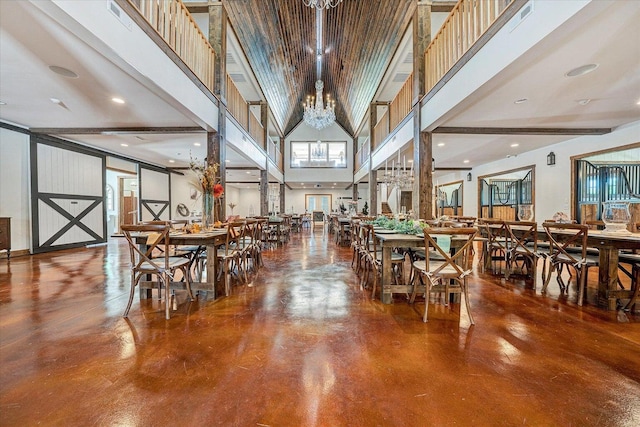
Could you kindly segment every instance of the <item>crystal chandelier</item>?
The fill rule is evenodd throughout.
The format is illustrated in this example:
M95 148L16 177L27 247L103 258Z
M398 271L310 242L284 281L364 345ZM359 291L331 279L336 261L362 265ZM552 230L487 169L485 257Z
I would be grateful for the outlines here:
M327 9L335 7L343 0L303 0L303 2L305 6L314 7L320 9Z
M334 110L335 102L329 99L327 95L327 100L326 107L323 106L323 91L324 85L322 80L317 80L315 84L316 92L315 100L310 95L304 105L304 113L303 117L305 122L310 126L319 130L327 127L334 123L336 117Z

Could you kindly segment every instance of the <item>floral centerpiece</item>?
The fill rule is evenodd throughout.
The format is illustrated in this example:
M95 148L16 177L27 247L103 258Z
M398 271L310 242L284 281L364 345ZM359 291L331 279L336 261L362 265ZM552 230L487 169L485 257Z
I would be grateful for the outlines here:
M202 193L203 201L203 212L202 225L205 229L212 226L219 221L220 215L219 209L221 205L219 200L223 197L224 191L224 187L219 183L218 176L219 164L216 163L198 162L192 158L190 164L190 169L194 175L191 183L196 189Z

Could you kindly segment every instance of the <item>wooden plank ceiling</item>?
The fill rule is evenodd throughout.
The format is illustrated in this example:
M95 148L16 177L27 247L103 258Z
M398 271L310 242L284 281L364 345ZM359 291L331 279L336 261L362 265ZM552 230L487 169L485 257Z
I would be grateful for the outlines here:
M316 9L304 6L303 0L224 0L229 20L243 48L244 52L277 122L286 136L302 119L303 109L302 105L308 95L315 95L316 67ZM338 6L323 13L323 43L324 57L322 63L321 77L324 82L324 95L330 94L336 102L336 119L347 132L353 135L362 121L415 10L415 0L343 0Z

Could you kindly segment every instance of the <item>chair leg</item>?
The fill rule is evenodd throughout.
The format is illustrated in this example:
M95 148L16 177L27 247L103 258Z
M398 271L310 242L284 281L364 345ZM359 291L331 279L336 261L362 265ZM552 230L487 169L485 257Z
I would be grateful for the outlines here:
M130 295L129 298L126 308L124 312L123 317L127 318L135 295L135 289L138 282L135 277L135 274L132 274L131 281Z
M640 265L637 264L633 266L633 274L631 288L633 292L629 301L623 310L628 311L635 305L639 294L640 286Z
M465 301L465 304L467 312L471 325L474 325L475 323L474 319L471 313L470 303L469 299L468 288L467 282L465 277L463 285L462 283L463 288L463 292Z

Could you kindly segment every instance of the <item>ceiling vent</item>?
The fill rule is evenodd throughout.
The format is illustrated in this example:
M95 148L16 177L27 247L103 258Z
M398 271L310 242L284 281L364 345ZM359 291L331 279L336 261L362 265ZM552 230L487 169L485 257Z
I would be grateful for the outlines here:
M107 8L126 28L131 31L132 22L130 18L120 7L120 6L116 4L114 0L107 0Z
M405 58L403 62L403 63L408 64L413 64L413 52L409 52Z
M243 83L247 81L243 73L229 73L229 77L233 80L234 83Z
M529 1L520 9L512 19L510 23L509 32L511 32L522 22L533 13L534 7L533 1Z
M314 187L316 188L320 188L323 186L320 184L315 184Z
M410 74L408 73L398 73L394 75L392 82L397 83L404 83L408 78Z
M227 53L226 58L227 65L228 64L237 64L237 61L236 61L234 56L230 53Z

